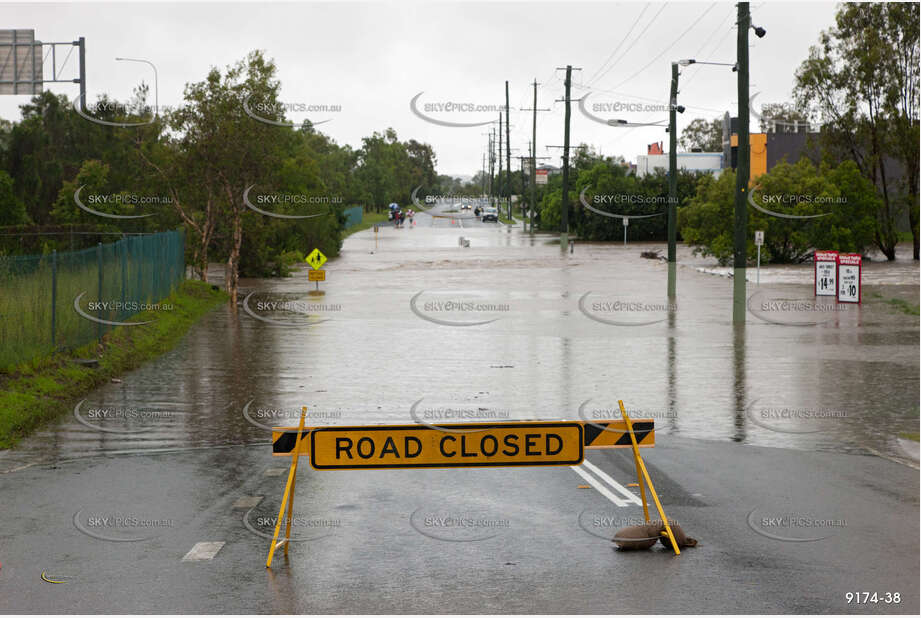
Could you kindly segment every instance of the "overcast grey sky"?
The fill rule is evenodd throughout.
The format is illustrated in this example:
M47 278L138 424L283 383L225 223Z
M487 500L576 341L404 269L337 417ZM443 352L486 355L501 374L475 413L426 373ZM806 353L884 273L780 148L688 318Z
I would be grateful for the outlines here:
M362 137L393 126L400 138L430 142L437 153L439 173L470 175L480 169L489 126L455 128L427 122L411 112L410 100L421 91L417 109L437 120L466 123L494 120L497 114L481 112L425 112L425 104L449 102L483 105L504 105L504 81L510 81L512 155L524 155L531 135L531 108L533 79L539 81L538 106L553 109L538 114L538 154L559 165L560 150L544 148L563 142L563 80L562 65L581 67L574 75L573 99L592 91L586 105L667 103L671 61L683 58L735 62L735 5L727 2L525 2L225 3L24 3L0 5L0 28L33 28L41 41L67 41L86 37L88 98L92 103L101 92L125 102L139 81L152 82L152 71L144 65L113 60L118 56L148 59L158 67L160 105L181 103L184 83L201 80L212 65L222 68L258 48L277 62L284 103L342 106L336 113L289 113L291 119L331 120L317 127L338 142L358 146ZM836 4L831 2L752 2L753 23L768 29L763 39L751 35L751 92L760 92L755 103L790 101L794 73L823 29L832 26ZM737 106L735 74L728 67L696 66L682 68L679 102L688 109L679 119L679 129L696 117L712 118ZM599 124L582 115L573 103L571 143L587 142L606 155L621 155L633 162L651 142L668 140L662 128L621 129ZM667 112L595 111L599 117L644 122L666 119ZM0 96L0 117L17 120L23 96ZM79 90L76 84L49 84L48 89L75 97Z

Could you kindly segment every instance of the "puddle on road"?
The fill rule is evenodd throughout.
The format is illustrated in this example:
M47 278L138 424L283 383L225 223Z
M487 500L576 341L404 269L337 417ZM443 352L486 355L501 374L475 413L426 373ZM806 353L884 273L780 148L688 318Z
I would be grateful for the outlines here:
M0 471L26 464L111 453L269 443L271 425L296 424L300 406L308 406L310 424L413 423L413 413L430 423L526 419L618 418L617 398L637 417L653 417L664 445L668 435L769 446L865 453L867 449L905 459L898 432L917 431L919 375L918 320L874 299L823 318L818 325L801 325L802 315L766 304L761 316L749 314L744 330L732 328L730 280L695 271L704 261L682 248L676 303L666 303L666 264L639 256L643 249L665 249L658 243L628 245L577 244L574 255L564 254L545 235L533 238L502 224L456 226L439 219L432 228L421 215L417 228L370 230L348 237L341 257L329 263L322 296L311 295L305 271L285 280L245 280L237 311L225 306L208 315L168 354L90 393L56 422L0 456ZM761 289L784 298L811 298L811 266L770 269L784 276L762 273ZM865 283L903 281L906 285L880 287L890 297L917 292L918 265L873 263ZM468 248L458 246L459 235L471 240Z

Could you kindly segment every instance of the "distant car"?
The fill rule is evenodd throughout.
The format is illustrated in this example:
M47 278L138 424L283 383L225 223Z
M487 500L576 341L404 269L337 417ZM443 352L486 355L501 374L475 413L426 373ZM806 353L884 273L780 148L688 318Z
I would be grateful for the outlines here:
M471 209L471 205L468 203L464 203L461 207L462 210L469 210Z
M482 221L483 222L491 221L498 222L499 219L498 214L498 209L495 207L487 207L483 210Z

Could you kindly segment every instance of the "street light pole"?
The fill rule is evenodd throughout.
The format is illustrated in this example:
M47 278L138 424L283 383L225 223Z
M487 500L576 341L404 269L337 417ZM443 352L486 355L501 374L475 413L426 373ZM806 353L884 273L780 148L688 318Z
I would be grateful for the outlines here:
M672 62L669 120L669 193L667 223L668 249L667 263L668 269L667 295L670 300L676 296L676 273L677 211L677 133L676 122L679 66L677 62Z
M747 195L750 172L749 101L749 49L748 34L751 24L749 2L739 2L738 7L737 64L738 68L738 150L736 174L733 278L733 324L744 324L746 320L745 308L748 210Z

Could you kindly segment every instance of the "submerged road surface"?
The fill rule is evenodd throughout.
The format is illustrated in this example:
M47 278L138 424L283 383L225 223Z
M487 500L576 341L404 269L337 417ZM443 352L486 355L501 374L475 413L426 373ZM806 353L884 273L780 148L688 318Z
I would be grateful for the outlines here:
M55 422L0 457L0 612L416 613L489 612L718 613L919 613L917 452L898 433L917 430L918 318L893 311L883 299L917 294L917 281L896 285L882 263L865 272L866 303L840 311L790 300L813 300L809 286L785 282L760 286L744 328L732 328L730 280L680 267L677 303L665 300L665 265L639 257L638 246L576 245L575 253L562 255L550 237L524 235L518 227L453 218L439 205L440 218L420 213L414 227L361 232L349 238L316 295L303 270L291 279L245 281L240 304L208 314L173 351L83 398ZM264 567L290 460L271 456L270 426L294 424L303 404L312 426L616 418L619 398L634 415L656 421L656 447L642 452L666 513L701 543L676 557L662 546L643 552L615 552L609 540L617 529L643 520L630 450L590 450L582 465L534 468L313 471L304 458L299 469L290 552L277 552L272 570Z

